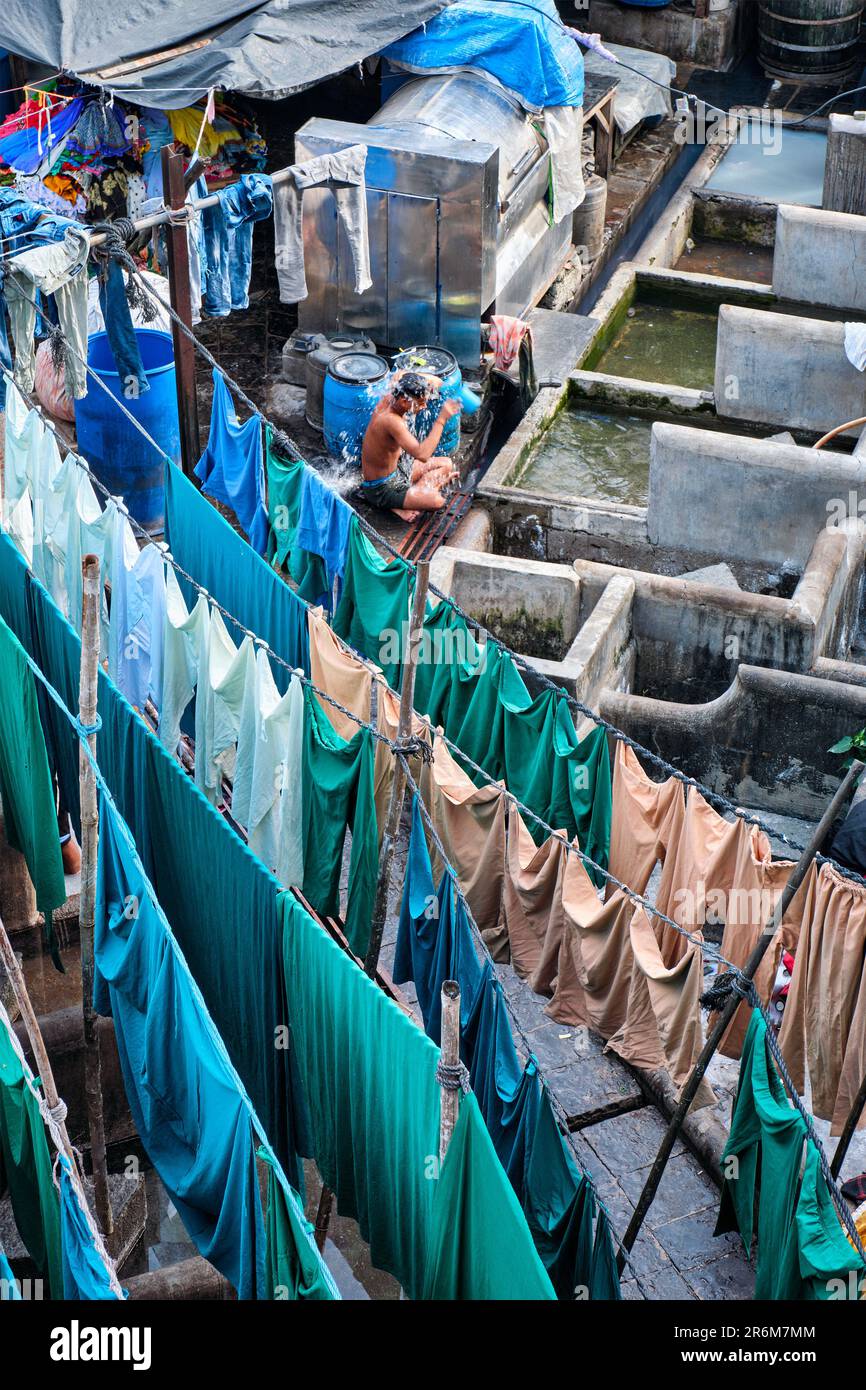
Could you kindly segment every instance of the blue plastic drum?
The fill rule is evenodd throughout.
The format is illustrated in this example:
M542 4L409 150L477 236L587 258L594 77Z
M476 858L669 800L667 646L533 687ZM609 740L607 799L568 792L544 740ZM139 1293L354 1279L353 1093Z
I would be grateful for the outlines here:
M425 409L414 416L414 431L420 441L427 437L434 424L444 401L451 398L462 398L463 389L462 374L456 359L451 352L444 348L432 345L419 345L403 351L394 357L393 365L396 370L407 370L431 374L442 379L443 386L439 395L433 397ZM460 414L450 418L446 423L436 451L437 455L454 455L460 444Z
M325 377L323 398L324 440L329 453L347 463L355 464L360 461L363 439L372 414L386 387L389 370L387 361L376 354L368 352L348 352L333 358L328 365Z
M164 523L163 456L180 463L180 441L172 337L161 331L139 328L135 329L149 390L131 398L125 393L105 331L90 336L88 347L88 364L114 396L144 428L158 447L154 447L92 379L86 397L75 401L78 452L113 495L122 497L134 519L151 533L162 532Z

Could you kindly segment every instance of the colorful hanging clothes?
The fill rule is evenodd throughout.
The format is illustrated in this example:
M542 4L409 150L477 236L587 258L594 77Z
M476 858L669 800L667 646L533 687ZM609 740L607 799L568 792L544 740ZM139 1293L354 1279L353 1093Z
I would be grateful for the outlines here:
M359 660L346 650L324 618L323 609L309 609L308 617L309 627L310 677L314 685L357 717L353 720L329 702L315 696L339 735L349 741L359 729L359 723L370 723L371 713L372 673Z
M269 529L268 558L276 569L283 569L287 567L294 547L300 513L301 487L306 466L301 459L291 460L285 458L269 447L266 452L267 489Z
M590 1185L566 1151L533 1057L522 1068L514 1046L502 991L489 960L482 967L476 956L465 911L456 894L450 871L446 871L435 891L419 803L416 796L393 976L397 984L413 979L427 1034L436 1041L441 1031L441 988L446 979L457 980L461 988L461 1053L493 1145L521 1203L537 1249L560 1299L620 1297L608 1223L596 1224L598 1207Z
M23 853L35 891L37 907L44 914L46 939L56 969L63 970L52 926L52 912L66 901L66 889L57 824L55 797L42 725L40 719L35 680L22 645L0 617L0 800L8 844Z
M729 1159L737 1159L736 1179L724 1178L716 1234L739 1229L748 1254L755 1233L758 1241L755 1298L775 1300L850 1298L849 1276L853 1271L855 1291L866 1269L844 1234L819 1165L817 1151L808 1139L805 1122L789 1101L767 1050L765 1019L755 1010L744 1042L739 1082L730 1131L721 1166L724 1174ZM804 1141L807 1146L805 1171L799 1183Z
M153 897L139 860L109 800L101 796L100 837L95 928L96 974L93 997L98 1013L113 1017L124 1084L137 1131L199 1253L221 1271L243 1299L266 1297L264 1229L257 1178L250 1107L165 918ZM320 1261L308 1236L299 1230L302 1239L294 1256L306 1271L321 1278Z
M18 1281L15 1277L4 1251L0 1247L0 1301L23 1301Z
M292 1046L299 1055L310 1104L316 1160L324 1182L336 1193L338 1210L357 1220L375 1266L393 1274L411 1299L552 1299L553 1292L511 1188L500 1168L473 1096L463 1097L458 1121L441 1173L438 1158L440 1101L436 1072L439 1050L322 929L289 892L279 895L283 924L283 963L292 1021Z
M350 524L355 520L353 512L344 499L327 484L314 469L306 466L302 473L297 530L294 543L296 548L320 559L325 573L329 598L337 581L342 581L348 558Z
M167 465L165 475L166 519L166 539L173 557L239 622L265 640L281 661L310 674L306 607L264 559L260 557L174 465ZM277 662L272 662L272 673L281 695L287 691L291 672ZM180 583L188 606L196 599L184 580ZM271 448L270 432L265 444L269 453Z
M45 1280L52 1299L64 1297L59 1203L52 1173L52 1160L38 1101L29 1086L18 1054L4 1024L0 1018L0 1194L8 1189L16 1226L40 1277Z
M304 895L319 914L340 917L340 882L346 829L352 833L345 929L351 949L363 959L368 945L378 869L378 833L376 824L373 775L374 761L373 734L367 729L358 729L349 741L340 736L309 686L305 686L303 765L304 799Z
M298 1156L309 1154L308 1122L292 1050L274 1047L275 1031L287 1027L286 999L275 941L277 883L202 795L119 693L104 672L100 672L98 709L103 723L98 738L99 764L119 811L140 846L143 865L215 1024L287 1176L297 1189L302 1181ZM36 660L69 709L77 708L81 642L41 585L31 577L12 543L0 532L0 609L17 623ZM78 738L58 710L51 726L52 751L63 800L75 826L79 821L78 778Z
M364 533L357 516L352 515L349 529L348 548L341 599L334 616L334 631L356 650L377 664L382 670L388 686L399 691L402 678L402 663L408 644L408 628L411 602L414 591L414 570L402 560L384 561Z
M208 444L194 471L201 482L203 491L232 510L254 550L264 556L268 543L268 518L265 502L262 436L263 420L255 414L241 426L230 393L220 370L213 368L213 394Z
M252 710L242 710L232 791L232 816L247 830L248 846L273 873L285 888L303 883L303 738L304 702L302 684L294 677L286 693L281 696L274 682L266 654L259 649L255 658L255 682L252 691L247 690L244 701L251 700Z
M314 1244L312 1224L306 1219L296 1193L288 1202L283 1186L276 1173L271 1155L264 1149L259 1149L258 1157L269 1165L266 1236L265 1297L271 1300L288 1301L330 1301L338 1297Z

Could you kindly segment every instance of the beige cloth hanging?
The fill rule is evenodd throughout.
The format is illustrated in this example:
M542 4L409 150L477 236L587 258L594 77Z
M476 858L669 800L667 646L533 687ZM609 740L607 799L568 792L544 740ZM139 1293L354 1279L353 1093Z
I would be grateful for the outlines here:
M795 964L779 1039L780 1045L795 1086L803 1092L807 1072L810 1081L812 1109L817 1116L831 1122L831 1134L840 1134L866 1070L866 973L863 968L866 948L866 890L825 863L817 873L813 867L807 879L801 914L802 922Z
M558 970L558 956L566 928L562 900L562 878L568 853L566 832L560 831L561 840L551 834L540 846L536 845L519 812L512 804L509 814L502 908L503 923L510 949L511 961L517 973L538 993L552 993Z
M506 797L502 787L488 784L478 789L452 756L441 737L435 737L433 763L422 765L419 785L422 797L476 921L495 959L503 956L500 924L506 844ZM440 857L431 843L430 847L434 878L437 883L444 868Z
M347 651L325 620L322 608L309 610L308 623L311 679L314 685L328 694L365 723L369 723L371 715L372 674L369 668ZM348 742L358 731L357 723L317 696L319 703L339 735Z

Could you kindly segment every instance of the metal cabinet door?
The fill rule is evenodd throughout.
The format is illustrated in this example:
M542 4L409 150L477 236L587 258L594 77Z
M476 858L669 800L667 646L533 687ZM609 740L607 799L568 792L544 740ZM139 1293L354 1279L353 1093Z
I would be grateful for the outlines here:
M439 338L439 199L388 193L388 344L395 351L421 343L436 343Z
M339 330L350 329L365 333L379 345L388 342L388 193L368 187L366 191L370 256L371 287L360 295L354 292L354 266L350 248L342 223L337 216L336 203L330 190L327 195L336 225L336 326Z

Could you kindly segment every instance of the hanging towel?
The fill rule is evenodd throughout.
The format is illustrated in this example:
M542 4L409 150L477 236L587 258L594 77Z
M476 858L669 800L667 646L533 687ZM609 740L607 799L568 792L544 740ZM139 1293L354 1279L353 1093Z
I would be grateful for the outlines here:
M266 1234L265 1296L272 1300L330 1301L338 1296L332 1288L322 1261L311 1257L314 1246L314 1227L306 1219L298 1199L289 1202L275 1171L272 1157L263 1149L259 1149L257 1156L269 1165Z
M112 559L112 591L110 620L109 671L118 687L134 707L143 711L149 695L159 710L162 702L162 665L166 604L165 563L161 549L155 544L147 544L139 554L131 570L118 558Z
M218 610L213 609L211 619L207 671L203 673L204 689L199 685L196 704L203 695L205 704L204 718L201 722L203 742L199 742L198 721L195 760L195 782L216 805L223 801L223 778L232 779L235 768L235 755L243 714L249 717L250 701L248 693L255 685L255 655L252 638L245 636L237 648Z
M252 719L246 710L241 719L233 786L232 815L247 829L249 847L286 887L303 884L303 733L304 711L303 688L297 678L291 681L288 691L281 697L274 682L266 654L261 649L256 653Z
M207 446L194 471L202 483L203 491L232 509L254 550L262 556L268 544L268 519L264 499L264 471L262 441L262 420L256 414L241 426L231 396L220 371L214 367L210 430Z
M46 939L56 968L63 970L52 926L52 912L66 901L66 889L58 834L54 791L39 710L35 680L22 646L5 622L0 618L0 793L6 838L10 846L23 854L35 891L37 908L44 914Z
M93 1233L83 1210L71 1176L71 1162L65 1153L59 1152L58 1159L60 1194L62 1262L63 1268L63 1296L65 1300L104 1301L116 1301L127 1295L118 1292L116 1275L113 1283L105 1261L95 1245Z
M268 446L266 452L268 510L270 531L267 556L275 568L283 569L287 566L295 541L300 513L301 493L306 466L301 459L289 460L279 455L272 447Z
M388 686L400 690L403 662L408 644L410 611L415 582L414 570L402 560L385 561L365 535L357 516L353 515L349 529L348 548L341 598L334 617L334 631L358 651L380 666Z

